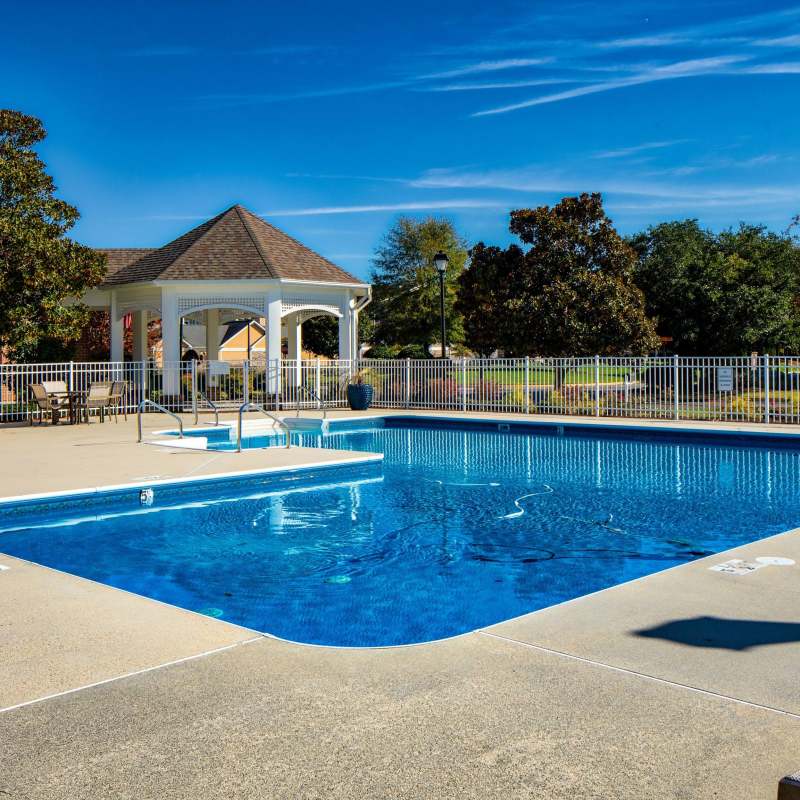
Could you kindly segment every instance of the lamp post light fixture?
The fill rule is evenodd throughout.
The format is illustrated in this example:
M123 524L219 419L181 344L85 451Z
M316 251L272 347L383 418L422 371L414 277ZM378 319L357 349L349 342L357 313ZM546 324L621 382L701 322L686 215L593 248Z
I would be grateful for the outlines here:
M447 254L442 251L438 251L434 257L434 264L439 274L440 303L441 341L441 358L445 359L447 354L446 333L445 308L444 280L449 260Z

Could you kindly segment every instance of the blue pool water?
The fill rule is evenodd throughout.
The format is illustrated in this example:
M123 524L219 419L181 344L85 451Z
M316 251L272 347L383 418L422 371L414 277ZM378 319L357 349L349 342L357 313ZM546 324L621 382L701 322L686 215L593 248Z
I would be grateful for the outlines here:
M1 551L295 641L356 646L404 644L442 638L481 627L800 525L800 451L787 447L635 437L550 428L535 432L425 427L397 419L386 427L300 437L307 445L384 453L384 466L337 468L270 482L255 479L236 489L197 485L187 489L155 489L155 505L143 509L133 500L69 506L32 518L0 511Z

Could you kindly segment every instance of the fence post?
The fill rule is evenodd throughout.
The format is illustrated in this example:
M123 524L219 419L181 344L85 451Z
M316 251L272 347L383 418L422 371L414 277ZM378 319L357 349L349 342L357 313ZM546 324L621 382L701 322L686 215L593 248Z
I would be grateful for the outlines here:
M530 411L530 357L526 355L525 359L523 388L524 394L524 412L529 415Z
M145 399L147 399L148 389L147 360L142 359L141 364L140 391L139 400L137 404L137 411L138 409L138 405Z
M242 365L243 375L243 403L249 403L249 369L250 365L249 361L245 360Z
M679 372L679 358L676 353L673 357L673 393L674 415L675 420L679 420L679 392L678 388Z
M74 376L74 363L71 359L69 366L69 381L68 385L70 391L75 391Z
M321 392L321 366L319 356L316 360L315 369L315 392L317 396L318 400L319 407L323 406L322 405Z
M763 372L764 394L764 424L770 424L770 382L769 355L764 353L763 360Z
M596 354L594 358L594 368L595 390L595 416L600 417L600 357Z
M197 384L197 361L193 358L191 361L191 383L192 405L192 411L194 419L194 425L198 425Z
M462 411L465 412L467 411L467 372L466 357L462 355Z
M410 407L411 384L411 365L410 358L406 358L405 373L405 407L408 408Z

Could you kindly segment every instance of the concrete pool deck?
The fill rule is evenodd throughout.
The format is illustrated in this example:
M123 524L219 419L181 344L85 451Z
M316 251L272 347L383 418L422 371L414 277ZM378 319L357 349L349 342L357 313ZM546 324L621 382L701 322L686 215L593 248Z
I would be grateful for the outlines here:
M700 798L773 799L779 779L800 765L800 532L792 531L447 641L396 649L346 650L296 645L0 554L0 626L0 708L25 704L0 714L0 795L24 798L331 798ZM1 429L3 496L120 483L148 476L179 477L198 469L230 472L235 458L248 470L288 457L314 458L323 451L256 451L239 456L136 446L132 422L79 428ZM708 568L731 558L754 559L765 555L793 559L795 566L767 566L744 576L715 572ZM723 426L727 428L763 430L763 426Z

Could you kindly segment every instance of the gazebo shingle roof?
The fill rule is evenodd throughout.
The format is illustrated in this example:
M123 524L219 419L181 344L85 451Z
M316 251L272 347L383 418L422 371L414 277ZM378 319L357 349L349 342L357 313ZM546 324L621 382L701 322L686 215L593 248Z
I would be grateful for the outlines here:
M361 283L361 281L241 206L236 205L158 249L121 248L99 250L107 255L108 271L103 286L116 286L130 283L171 280L291 279L338 283Z

